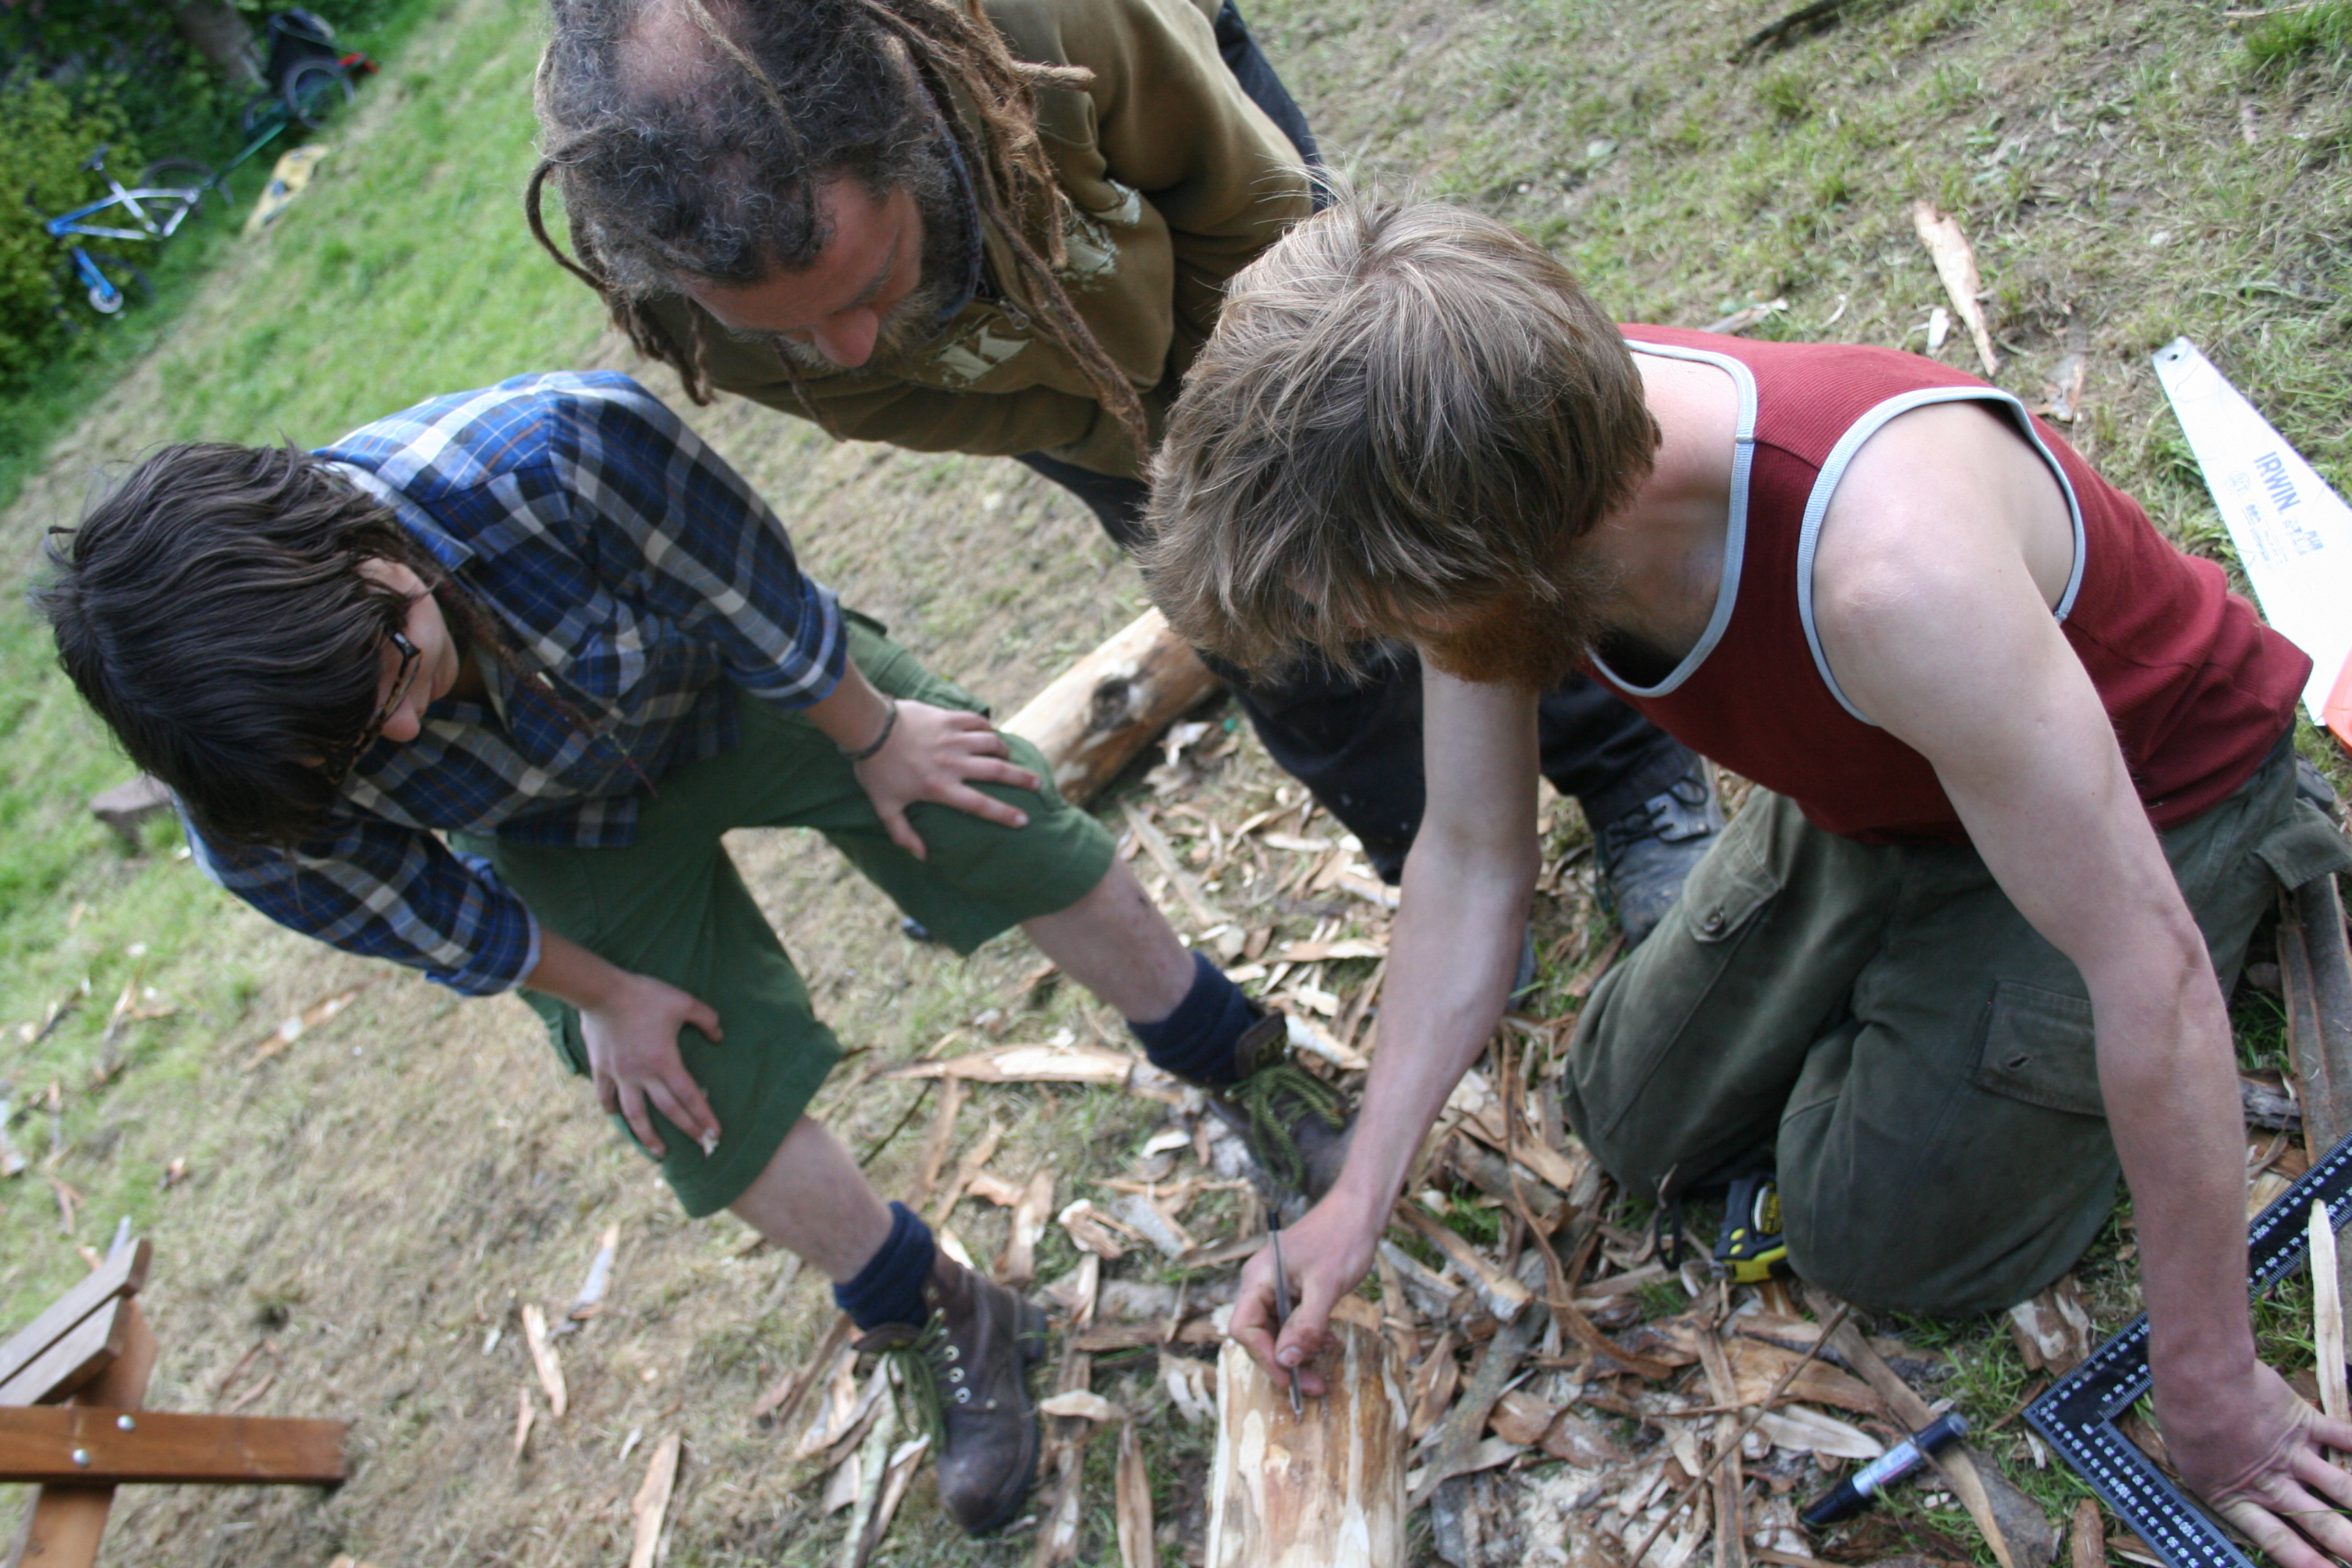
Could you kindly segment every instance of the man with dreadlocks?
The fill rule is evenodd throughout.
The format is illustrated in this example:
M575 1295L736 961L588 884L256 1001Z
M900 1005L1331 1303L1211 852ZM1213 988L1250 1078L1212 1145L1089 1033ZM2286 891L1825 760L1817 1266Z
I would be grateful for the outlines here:
M1085 500L1123 549L1138 544L1147 492L1139 470L1179 383L1213 325L1225 281L1312 207L1313 136L1229 0L552 0L554 32L537 85L546 155L530 190L533 229L560 261L597 289L642 351L672 365L698 401L719 387L815 421L838 437L1014 458ZM1720 823L1702 763L1591 681L1572 675L1540 705L1544 771L1595 826L1604 885L1631 941L1656 923ZM1418 656L1391 644L1348 672L1314 663L1249 679L1220 664L1272 754L1358 837L1376 870L1395 881L1423 813ZM551 179L563 196L576 262L547 238L538 197Z
M1018 923L1065 973L1119 1010L1159 1067L1198 1083L1249 1079L1297 1111L1300 1133L1285 1140L1227 1102L1261 1162L1313 1188L1299 1162L1336 1170L1343 1116L1335 1093L1291 1065L1256 1071L1256 1056L1284 1036L1213 964L1184 950L1093 819L1058 798L1036 749L992 731L973 698L934 676L799 570L781 524L731 468L634 381L606 374L530 375L382 418L316 454L216 445L166 447L133 470L50 554L55 574L38 594L69 675L139 763L174 790L202 866L267 916L351 952L409 964L463 994L523 990L565 1062L655 1159L689 1215L726 1209L825 1271L868 1348L905 1353L914 1385L940 1396L939 1493L955 1520L976 1533L1011 1519L1029 1489L1038 1436L1024 1374L1044 1349L1036 1309L946 1256L911 1210L885 1203L806 1106L841 1050L727 853L721 836L736 826L814 827L903 909L961 953Z

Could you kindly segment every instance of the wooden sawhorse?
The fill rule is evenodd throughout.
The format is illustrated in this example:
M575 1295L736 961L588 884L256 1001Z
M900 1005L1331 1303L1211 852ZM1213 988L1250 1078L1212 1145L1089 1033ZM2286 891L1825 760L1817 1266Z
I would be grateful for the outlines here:
M331 1421L156 1413L141 1408L160 1348L134 1298L147 1273L152 1247L144 1239L120 1245L104 1263L0 1348L0 1480L38 1486L16 1542L0 1560L0 1568L93 1568L116 1486L133 1483L335 1484L346 1478L341 1448L348 1424Z

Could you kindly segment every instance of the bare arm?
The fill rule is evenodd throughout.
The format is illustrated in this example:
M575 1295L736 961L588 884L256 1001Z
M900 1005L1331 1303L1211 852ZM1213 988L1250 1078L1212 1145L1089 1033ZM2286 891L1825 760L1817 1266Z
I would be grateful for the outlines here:
M1274 1322L1271 1253L1261 1251L1245 1270L1228 1331L1269 1368L1300 1366L1323 1346L1332 1304L1363 1276L1423 1140L1452 1089L1484 1048L1502 1011L1517 958L1538 860L1535 825L1537 752L1534 697L1512 689L1456 681L1424 664L1424 742L1429 805L1406 865L1374 1062L1346 1163L1328 1196L1285 1235L1286 1262L1300 1288L1287 1325ZM1320 1379L1311 1370L1301 1374L1302 1388L1319 1394Z
M2246 1307L2243 1146L2230 1025L2203 941L2135 791L2097 693L2050 612L2047 562L2053 530L2068 530L2062 493L2036 457L1985 410L1951 405L1895 419L1858 454L1824 525L1814 584L1824 652L1846 693L1862 711L1928 758L1991 873L2027 920L2081 970L2092 1001L2102 1097L2137 1215L2158 1403L2171 1452L2189 1482L2289 1568L2321 1568L2324 1561L2284 1520L2339 1556L2352 1552L2352 1530L2307 1489L2352 1502L2352 1480L2320 1457L2318 1436L2343 1447L2352 1429L2324 1423L2257 1360Z

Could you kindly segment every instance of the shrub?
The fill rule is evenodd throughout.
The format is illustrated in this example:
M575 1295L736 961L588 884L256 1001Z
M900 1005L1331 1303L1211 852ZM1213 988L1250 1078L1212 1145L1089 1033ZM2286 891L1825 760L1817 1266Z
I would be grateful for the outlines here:
M120 115L102 97L78 106L57 85L20 71L0 80L0 384L20 380L52 356L66 331L59 268L65 248L43 231L26 202L49 216L104 194L103 181L79 165L99 143L111 142L108 167L126 181L141 168L139 150L126 142ZM100 244L109 250L122 247L110 241Z

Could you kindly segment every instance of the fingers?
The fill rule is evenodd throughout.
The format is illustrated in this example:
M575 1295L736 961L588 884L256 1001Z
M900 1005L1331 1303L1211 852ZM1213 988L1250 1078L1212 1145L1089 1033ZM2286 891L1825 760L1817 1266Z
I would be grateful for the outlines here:
M1027 815L1009 804L965 785L943 793L939 803L965 812L982 820L1010 828L1025 828L1029 820Z
M1270 1264L1262 1267L1263 1253L1245 1268L1228 1321L1227 1335L1284 1384L1288 1380L1276 1362L1276 1342L1271 1331L1274 1302L1269 1276Z
M1040 787L1039 776L1033 772L1007 762L996 761L977 761L965 772L965 782L970 784L991 783L1034 792Z
M2292 1456L2289 1465L2296 1479L2341 1504L2352 1506L2352 1475L2312 1447L2298 1447ZM2313 1423L2311 1437L2340 1451L2351 1451L2347 1446L2329 1441L2329 1430L2345 1425L2323 1420Z
M1296 1369L1302 1392L1320 1397L1326 1391L1326 1379L1308 1363L1323 1351L1328 1339L1328 1323L1335 1298L1328 1284L1318 1275L1301 1279L1301 1295L1288 1322L1284 1325L1277 1342L1276 1363Z
M681 1076L677 1080L653 1079L646 1083L646 1094L661 1114L702 1146L707 1155L715 1150L720 1129L698 1085Z
M712 1044L723 1041L724 1034L716 1010L698 999L692 1001L684 1016L684 1023L698 1028Z
M657 1160L666 1154L666 1146L655 1131L646 1109L645 1096L635 1085L623 1083L617 1087L620 1112L642 1146Z
M927 847L909 824L902 808L897 806L882 809L877 807L887 835L893 843L919 861L928 860Z
M2283 1568L2331 1568L2327 1555L2305 1538L2306 1534L2342 1557L2344 1549L2333 1542L2338 1533L2352 1535L2344 1520L2293 1482L2274 1483L2267 1498L2242 1493L2219 1510Z

